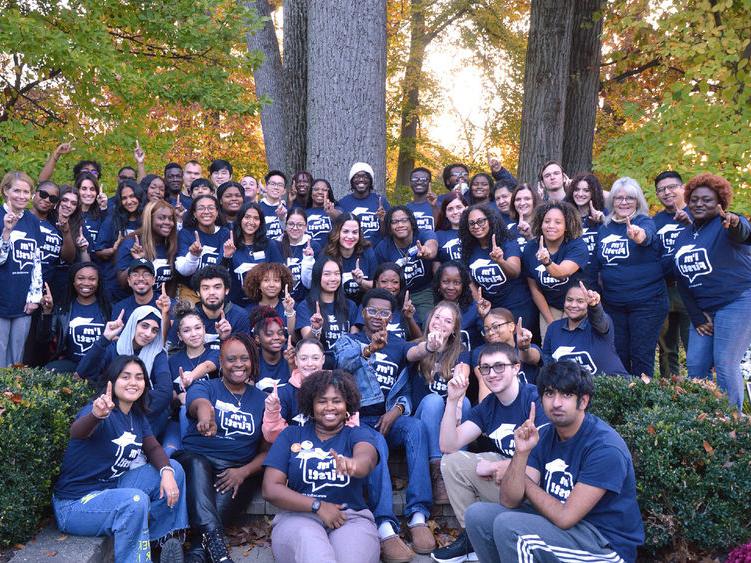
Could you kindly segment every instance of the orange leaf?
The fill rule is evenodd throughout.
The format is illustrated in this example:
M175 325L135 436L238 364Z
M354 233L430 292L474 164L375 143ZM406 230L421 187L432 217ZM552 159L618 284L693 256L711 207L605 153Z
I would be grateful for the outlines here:
M657 434L656 433L656 429L651 423L647 428L647 430L648 434L653 435Z
M713 454L714 450L714 448L710 445L708 441L704 440L703 443L703 447L708 454L711 455Z

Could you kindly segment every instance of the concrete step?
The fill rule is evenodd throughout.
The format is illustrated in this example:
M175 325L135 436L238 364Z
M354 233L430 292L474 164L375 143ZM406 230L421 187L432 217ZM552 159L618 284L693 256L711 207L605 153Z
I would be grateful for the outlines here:
M41 562L58 563L112 563L114 559L113 542L111 538L101 537L86 537L69 535L61 533L54 524L50 523L41 530L34 539L30 541L10 559L10 563L37 563Z

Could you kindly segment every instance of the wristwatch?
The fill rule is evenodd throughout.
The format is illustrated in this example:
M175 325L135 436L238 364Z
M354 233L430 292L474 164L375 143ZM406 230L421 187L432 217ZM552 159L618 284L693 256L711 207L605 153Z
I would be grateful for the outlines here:
M311 508L311 512L313 513L317 513L321 505L321 501L317 499L314 499L312 503Z

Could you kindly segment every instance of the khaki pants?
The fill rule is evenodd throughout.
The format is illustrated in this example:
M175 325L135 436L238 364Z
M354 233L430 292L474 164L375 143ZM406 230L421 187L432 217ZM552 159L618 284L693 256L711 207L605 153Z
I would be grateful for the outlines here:
M460 451L452 454L444 455L441 462L441 470L451 506L458 521L463 529L465 525L465 512L470 505L479 501L493 502L498 503L499 499L500 489L493 478L488 479L478 476L476 472L477 463L482 459L494 462L506 459L499 454L492 452L485 452L477 454L464 451Z

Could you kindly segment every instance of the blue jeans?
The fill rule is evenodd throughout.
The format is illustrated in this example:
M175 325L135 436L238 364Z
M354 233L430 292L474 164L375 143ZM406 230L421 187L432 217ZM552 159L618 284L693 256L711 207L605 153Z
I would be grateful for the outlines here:
M367 424L363 424L362 429L369 433L373 444L379 455L379 462L368 477L367 485L368 497L368 504L378 526L384 522L390 522L395 531L399 532L399 526L393 510L393 493L390 473L388 465L389 451L387 442L382 434Z
M181 493L177 504L170 509L166 497L160 498L160 474L152 465L147 464L126 472L119 478L116 488L94 491L80 499L60 499L53 496L53 507L59 529L66 533L85 536L114 535L115 563L151 562L149 541L159 539L174 531L186 529L188 524L185 489L185 475L180 464L171 459L171 465L175 472L175 479Z
M440 430L440 425L445 409L446 402L444 398L439 395L431 392L422 399L415 413L415 417L419 418L425 425L428 438L429 461L440 460L442 456L439 444ZM469 400L465 397L462 404L462 420L466 420L470 410L470 405Z
M181 449L182 445L182 437L186 435L189 423L187 417L185 404L179 408L178 418L178 422L171 418L167 422L161 441L166 454L170 457L177 451Z
M643 373L652 378L654 370L655 352L660 332L669 309L669 303L666 290L653 299L643 302L624 305L617 305L603 302L604 309L611 317L613 321L615 348L627 372L632 375L638 376Z
M429 519L432 502L432 485L430 479L428 456L428 441L426 429L422 421L414 417L406 416L400 416L396 420L385 437L389 448L404 447L406 453L408 472L408 482L406 490L406 504L403 515L408 518L414 513L419 512ZM376 416L360 416L361 425L367 425L374 428L380 417ZM389 504L393 498L387 497Z
M693 327L690 331L687 358L688 376L695 378L709 378L711 367L715 367L718 386L727 393L730 404L741 410L744 398L744 388L740 365L743 356L751 343L751 324L748 317L751 312L751 288L731 302L715 312L713 319L714 329L713 336L700 336Z

